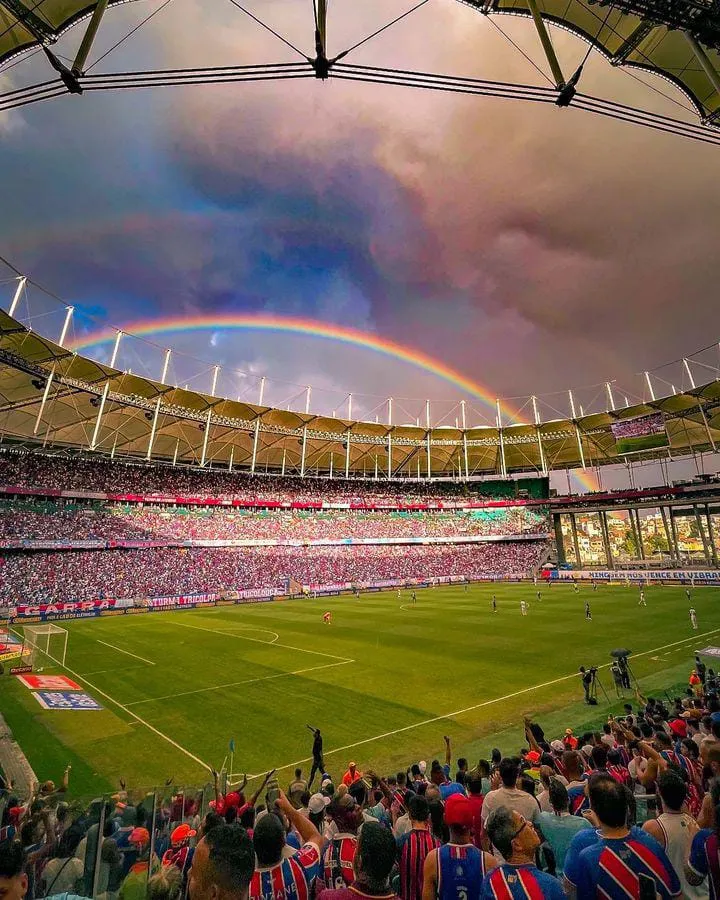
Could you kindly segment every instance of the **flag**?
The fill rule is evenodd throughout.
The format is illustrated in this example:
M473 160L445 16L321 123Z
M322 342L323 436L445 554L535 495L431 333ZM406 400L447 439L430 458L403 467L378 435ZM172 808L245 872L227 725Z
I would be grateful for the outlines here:
M234 738L231 738L229 744L229 749L231 753L235 753L235 743Z

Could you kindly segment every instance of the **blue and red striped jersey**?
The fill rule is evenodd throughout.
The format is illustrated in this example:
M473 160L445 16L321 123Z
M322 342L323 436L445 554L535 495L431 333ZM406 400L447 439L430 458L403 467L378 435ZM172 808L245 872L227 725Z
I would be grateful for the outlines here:
M415 900L422 897L424 879L423 875L424 863L427 856L432 850L440 846L440 842L427 829L414 829L402 835L398 842L399 854L400 895L403 900Z
M297 854L282 859L281 862L272 867L256 869L251 880L248 900L310 900L312 882L319 874L320 854L318 849L314 844L306 843Z
M508 864L504 864L492 870L482 883L481 900L565 900L565 893L559 881L554 877L540 870L535 865L526 865L516 866Z
M335 836L325 849L323 860L324 871L323 875L324 883L327 888L338 889L351 885L354 880L353 863L357 846L357 836L353 834L342 833Z
M689 866L696 874L707 878L707 885L709 893L709 900L718 900L720 896L720 841L712 829L703 829L694 836L691 847L689 859Z
M662 846L651 835L634 829L628 837L621 839L604 839L583 851L579 856L576 886L578 900L588 900L592 898L611 898L615 900L638 900L640 889L639 875L643 874L650 877L655 881L657 896L663 900L681 896L681 887L676 873Z

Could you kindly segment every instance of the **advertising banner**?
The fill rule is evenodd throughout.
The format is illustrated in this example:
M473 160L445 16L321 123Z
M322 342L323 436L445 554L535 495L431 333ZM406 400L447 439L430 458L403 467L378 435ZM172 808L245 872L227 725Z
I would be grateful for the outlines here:
M50 710L70 710L74 711L83 710L102 710L103 708L95 699L86 693L74 693L63 691L39 691L33 694L33 695L41 706L45 709Z
M700 583L720 583L720 570L684 570L678 569L660 570L559 570L555 569L550 572L552 579L561 581L588 580L621 582L630 581L650 582L657 581L670 581Z
M11 620L22 619L30 619L34 621L50 621L55 619L91 617L99 615L101 611L113 608L117 602L113 599L61 602L54 604L39 604L35 605L21 604L9 608L9 616Z
M18 680L29 689L35 691L41 690L50 691L82 691L83 689L80 685L63 675L30 675L24 674L18 676Z

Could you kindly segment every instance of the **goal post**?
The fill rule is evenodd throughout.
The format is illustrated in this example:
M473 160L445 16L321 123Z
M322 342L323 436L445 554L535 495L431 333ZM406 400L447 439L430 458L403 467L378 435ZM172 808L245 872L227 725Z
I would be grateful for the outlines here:
M68 633L66 629L50 623L23 626L23 636L24 644L30 654L33 664L38 661L38 655L40 654L61 665L65 665L68 637Z

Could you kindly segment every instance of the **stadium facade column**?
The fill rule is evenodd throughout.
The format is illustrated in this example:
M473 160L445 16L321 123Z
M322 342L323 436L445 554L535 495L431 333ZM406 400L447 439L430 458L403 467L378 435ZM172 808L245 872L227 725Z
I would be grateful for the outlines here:
M206 463L207 451L209 439L212 413L212 407L207 412L203 437L203 441L201 455L200 466L204 467Z
M705 514L707 522L709 544L712 558L712 564L716 569L718 566L718 556L713 523L709 504L706 504L705 509Z
M565 566L567 563L564 544L564 537L561 524L561 517L559 513L553 513L553 524L558 563L558 566Z
M714 67L711 61L694 36L685 30L684 35L692 50L696 58L715 90L720 94L720 76Z
M255 424L251 464L251 474L255 473L257 457L257 453L259 437L260 423L260 415L256 416Z
M37 434L39 430L44 410L54 378L56 369L56 364L53 365L47 378L41 402L36 419L33 431L33 434Z
M536 397L533 395L531 399L533 408L536 434L539 452L539 456L541 467L541 473L544 477L548 475L545 455L541 437L540 420Z
M641 560L646 560L639 517L639 511L637 507L633 508L632 507L628 510L633 527L633 531L638 555Z
M549 35L537 4L535 0L527 0L527 4L530 11L543 49L552 73L556 88L559 90L565 86L565 82L559 62Z
M693 507L693 511L696 523L701 539L703 547L703 551L706 564L710 566L712 561L707 536L703 524L698 505L694 503Z
M578 567L582 569L583 563L580 549L578 533L576 516L574 513L570 513L571 532L576 560Z
M614 570L615 566L610 544L608 524L607 523L607 514L605 510L601 510L599 513L602 537L607 563L607 567Z
M668 545L668 551L672 562L678 562L678 555L677 546L674 537L674 532L669 523L669 511L666 507L660 506L659 510L663 524L663 527Z
M92 438L89 445L89 450L95 450L97 445L102 417L106 404L110 386L110 381L108 380L105 385L101 397L98 412L93 432Z

